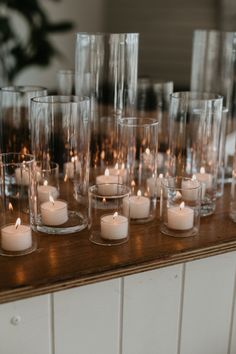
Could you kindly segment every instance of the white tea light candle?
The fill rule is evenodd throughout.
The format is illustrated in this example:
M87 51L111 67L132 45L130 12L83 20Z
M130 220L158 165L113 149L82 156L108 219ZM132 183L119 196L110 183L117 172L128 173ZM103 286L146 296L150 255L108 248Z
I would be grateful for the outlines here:
M123 163L120 169L118 163L116 163L114 168L109 168L109 175L114 176L118 176L119 180L119 183L125 183L127 180L127 168L126 170Z
M47 180L45 180L43 184L43 185L38 186L37 190L38 194L38 199L40 203L44 202L49 201L49 196L51 195L55 201L58 197L59 193L56 187L49 185L48 184Z
M181 231L188 230L192 228L193 228L194 222L194 212L192 208L186 207L184 202L183 202L178 206L173 206L168 208L167 212L168 228L176 230L183 230Z
M63 167L64 171L64 175L69 179L75 178L74 177L75 173L79 173L81 169L81 164L77 159L77 157L72 157L71 162L68 162L64 163Z
M16 184L21 185L28 186L29 184L29 169L25 167L21 168L20 167L15 169L15 180Z
M212 174L208 173L205 172L205 168L203 167L200 168L200 173L196 173L196 177L198 181L205 185L206 190L207 189L211 189L212 187L213 178Z
M4 226L1 230L1 248L6 251L11 251L15 252L19 251L23 251L30 248L32 245L32 238L31 229L29 225L27 225L21 224L21 222L20 218L18 218L15 224L11 224Z
M96 183L98 186L98 193L101 195L116 195L117 193L117 185L119 182L119 176L115 175L110 175L108 167L105 171L104 175L97 176L96 179Z
M50 201L42 203L40 207L41 211L41 215L42 223L49 226L56 226L64 224L68 219L68 211L67 204L65 201L59 200L54 201L53 197L49 196Z
M160 177L156 178L153 176L147 179L147 188L150 196L153 197L155 196L160 197L161 193L161 182L163 179L163 174L159 174L159 176Z
M197 179L195 175L193 175L192 179L190 179L182 180L182 186L181 184L182 192L182 197L187 201L195 201L197 200L199 191L198 192L199 182ZM205 192L205 188L202 187L202 198L204 198Z
M131 213L129 214L131 219L144 219L149 217L150 211L150 199L141 195L141 191L140 190L137 192L137 196L131 196L128 201L128 199L124 199L123 206L125 216L126 214L127 216L129 211Z
M101 237L105 239L113 240L117 240L125 238L128 236L128 218L124 216L120 215L119 216L117 212L116 213L107 215L101 217Z

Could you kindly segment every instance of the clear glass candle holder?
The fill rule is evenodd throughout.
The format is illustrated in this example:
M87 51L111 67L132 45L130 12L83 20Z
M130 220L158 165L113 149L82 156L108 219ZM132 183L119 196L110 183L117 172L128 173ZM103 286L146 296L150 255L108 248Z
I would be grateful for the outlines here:
M113 183L107 183L103 184L95 185L89 188L89 219L90 241L96 244L106 246L120 245L128 241L129 235L130 193L130 189L124 185Z
M148 117L155 118L159 121L158 132L158 141L159 145L158 158L158 173L167 174L169 154L168 156L169 146L169 121L168 114L170 102L170 96L173 92L174 83L171 81L162 81L152 78L140 78L138 82L137 113L139 117Z
M158 121L153 118L142 118L128 117L119 120L119 147L118 156L119 166L123 167L120 171L119 178L122 172L126 177L124 183L131 188L130 207L130 219L132 223L143 223L151 221L155 217L156 207L156 202L158 194L157 160L158 158Z
M0 91L0 123L1 125L0 134L1 152L5 153L8 152L21 152L25 154L31 153L31 138L30 115L30 101L33 97L44 96L48 93L45 88L36 86L9 86L7 87L2 87Z
M34 182L34 158L32 155L12 153L0 154L0 236L0 254L7 256L21 256L33 252L37 247L36 235L31 231L30 222L30 205L29 201L31 196L32 189Z
M161 184L162 192L160 203L160 228L161 232L167 235L175 237L188 237L197 235L199 232L200 219L201 197L202 190L201 189L201 183L196 180L182 177L169 177L163 179Z
M205 216L213 214L215 210L218 174L219 159L220 137L222 117L222 109L223 97L217 94L210 93L186 92L176 92L171 95L171 99L169 115L170 124L169 139L169 166L168 171L170 176L182 176L192 178L194 174L202 184L203 191L201 205L201 215Z
M44 174L49 176L58 186L53 185L51 186L57 188L59 193L56 199L51 195L50 200L40 204L39 208L33 208L38 214L33 216L32 221L32 227L43 232L53 234L65 234L74 233L83 229L87 226L88 206L88 200L87 196L89 177L89 153L90 131L90 103L89 99L76 96L47 96L33 99L31 105L32 131L32 148L37 161L39 161L43 164ZM40 194L36 190L37 203L40 202ZM52 161L58 165L57 169L52 168Z

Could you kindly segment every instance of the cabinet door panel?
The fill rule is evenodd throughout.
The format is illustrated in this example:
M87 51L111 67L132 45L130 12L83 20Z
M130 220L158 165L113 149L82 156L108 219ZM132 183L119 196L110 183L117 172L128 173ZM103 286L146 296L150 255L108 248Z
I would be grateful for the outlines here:
M109 354L118 354L119 346L120 324L119 325L120 313L120 279L113 280L89 285L56 293L54 296L54 318L55 340L55 354L92 354L96 353Z
M131 276L125 277L124 284L124 303L123 326L123 354L176 354L178 345L178 332L179 316L181 297L182 271L182 264L161 269L150 271Z
M51 354L50 333L50 319L49 296L46 295L0 305L0 354Z
M186 264L184 293L183 308L181 346L181 354L227 354L228 352L233 295L235 273L236 253L234 252L191 262Z

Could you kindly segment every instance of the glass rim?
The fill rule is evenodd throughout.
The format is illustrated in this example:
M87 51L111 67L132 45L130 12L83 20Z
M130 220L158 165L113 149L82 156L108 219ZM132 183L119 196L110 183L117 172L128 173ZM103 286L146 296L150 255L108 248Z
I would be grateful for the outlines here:
M88 193L96 197L107 199L121 199L128 196L129 198L131 191L130 187L120 183L102 183L100 184L95 184L89 187L88 189ZM121 188L125 191L115 195L106 195L98 193L99 186L117 186L117 188Z
M177 191L186 190L190 191L193 190L199 190L201 187L201 182L196 179L197 180L192 180L192 178L188 177L179 176L175 177L169 177L171 176L162 178L161 183L161 185L167 189L174 190L179 190ZM183 181L191 181L195 183L197 182L198 185L193 187L186 187L170 186L166 184L169 183L167 182L175 180L174 181L178 180L182 182Z
M48 161L48 164L53 166L55 167L49 168L51 167L47 168L43 168L43 166L41 171L44 172L58 170L59 172L59 164L55 162L51 161ZM45 161L35 161L37 167L41 164L45 163L43 162Z
M14 165L19 166L17 165L22 165L24 162L24 165L29 165L35 162L35 156L32 154L26 154L11 152L7 152L9 153L0 153L0 164L5 166ZM11 155L14 156L22 156L22 159L25 156L29 157L30 159L25 161L24 159L22 162L11 161L9 162L4 162L2 159L2 157L6 157Z
M223 96L217 93L206 92L196 91L181 91L179 92L174 92L170 94L171 99L180 100L180 99L184 99L194 101L210 102L219 101L223 101Z
M91 99L87 96L69 95L47 95L45 96L41 96L32 98L31 101L35 103L48 104L69 104L76 103L89 102L90 100Z
M107 37L105 36L109 37L115 35L135 35L139 36L140 33L138 32L114 32L114 33L98 31L99 32L92 32L94 31L90 32L83 31L81 32L76 32L76 37L81 36L79 35L96 36L103 37L101 36Z
M15 85L17 86L11 85L13 86L5 86L0 88L0 91L6 92L17 93L28 93L38 91L47 91L47 88L42 86L30 85Z
M208 33L223 34L232 34L230 35L236 34L236 31L219 30L215 29L194 29L193 34L194 32L194 34L198 32L198 33L202 32L200 33Z
M141 118L135 117L124 117L118 119L118 124L128 127L142 127L157 126L159 125L159 121L157 119L149 117L139 117ZM145 121L144 120L148 121L145 123L141 123L141 121ZM137 123L134 123L135 122Z

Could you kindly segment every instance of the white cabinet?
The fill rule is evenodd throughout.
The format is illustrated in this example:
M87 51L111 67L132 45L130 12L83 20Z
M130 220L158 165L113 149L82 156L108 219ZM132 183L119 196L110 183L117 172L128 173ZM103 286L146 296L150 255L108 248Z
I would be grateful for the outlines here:
M128 276L120 278L62 291L52 294L0 305L0 354L236 354L236 286L235 282L236 252L221 255Z
M28 299L0 305L0 354L52 354L51 349L51 333L50 312L49 301L50 295L43 296L40 296Z

